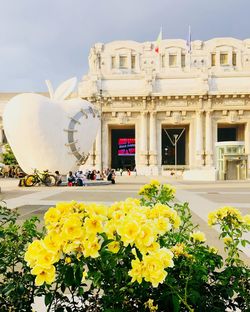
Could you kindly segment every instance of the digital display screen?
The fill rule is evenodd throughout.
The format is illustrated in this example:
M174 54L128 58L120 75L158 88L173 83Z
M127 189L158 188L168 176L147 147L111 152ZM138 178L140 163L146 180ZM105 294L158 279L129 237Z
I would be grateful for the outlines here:
M134 156L135 154L135 138L119 138L118 141L118 156Z

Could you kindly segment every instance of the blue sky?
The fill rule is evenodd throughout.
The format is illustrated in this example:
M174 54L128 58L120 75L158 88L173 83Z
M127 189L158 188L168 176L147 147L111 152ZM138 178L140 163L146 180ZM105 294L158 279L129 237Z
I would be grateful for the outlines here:
M124 1L118 0L0 0L0 92L42 91L46 90L44 79L50 79L54 86L75 75L80 80L88 69L88 54L91 47L95 42L108 42L116 40L155 41L162 24L164 39L171 38L187 38L189 23L192 28L192 40L198 39L205 40L215 37L235 37L241 39L250 38L250 0L128 0Z

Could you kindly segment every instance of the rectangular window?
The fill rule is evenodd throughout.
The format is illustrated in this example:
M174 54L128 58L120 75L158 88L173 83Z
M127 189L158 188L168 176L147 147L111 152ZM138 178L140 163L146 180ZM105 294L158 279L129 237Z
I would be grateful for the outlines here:
M135 55L131 55L131 68L134 69L135 69L136 57Z
M212 53L211 56L211 66L216 66L216 53Z
M116 63L116 58L117 57L113 56L111 58L111 67L113 70L116 66L115 67Z
M235 66L237 65L237 54L234 52L233 51L232 58L232 65Z
M127 68L127 56L120 56L119 61L119 67L121 68L125 68L123 69Z
M165 63L165 55L162 55L161 58L161 67L164 68L165 68L166 64Z
M228 54L226 53L220 53L220 65L228 65Z
M181 57L181 67L185 67L185 54L182 54Z
M177 63L177 55L175 54L170 54L169 57L169 67L176 67Z

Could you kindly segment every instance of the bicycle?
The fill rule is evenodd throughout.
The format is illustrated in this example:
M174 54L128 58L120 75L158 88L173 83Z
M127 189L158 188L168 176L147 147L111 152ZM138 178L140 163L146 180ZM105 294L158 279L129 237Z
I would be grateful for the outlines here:
M24 184L26 187L30 187L35 185L38 184L43 184L47 186L52 186L56 185L56 177L48 172L48 170L46 170L42 172L39 172L36 168L34 171L34 174L26 175L28 176L24 177Z

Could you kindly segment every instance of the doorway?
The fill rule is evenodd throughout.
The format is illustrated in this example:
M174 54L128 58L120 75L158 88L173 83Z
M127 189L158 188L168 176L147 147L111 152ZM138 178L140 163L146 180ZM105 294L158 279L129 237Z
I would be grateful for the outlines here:
M111 167L114 169L134 170L135 166L136 141L135 140L135 130L134 128L132 129L111 129Z
M186 158L187 148L187 144L188 126L182 126L174 128L170 128L163 126L162 129L162 165L186 165L187 163Z

